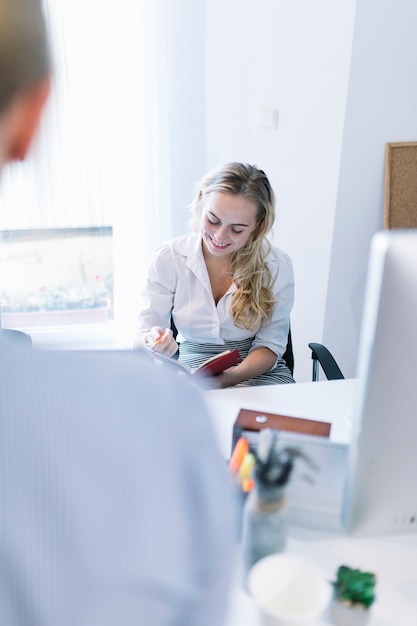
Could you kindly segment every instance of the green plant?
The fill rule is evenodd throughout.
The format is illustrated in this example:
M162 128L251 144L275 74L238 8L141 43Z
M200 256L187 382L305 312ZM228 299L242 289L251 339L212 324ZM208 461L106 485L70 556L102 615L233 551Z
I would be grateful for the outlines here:
M366 608L371 606L375 599L375 594L376 576L372 573L362 571L358 569L354 569L342 564L337 571L336 580L332 582L335 592L336 599L343 603L355 605L361 605Z

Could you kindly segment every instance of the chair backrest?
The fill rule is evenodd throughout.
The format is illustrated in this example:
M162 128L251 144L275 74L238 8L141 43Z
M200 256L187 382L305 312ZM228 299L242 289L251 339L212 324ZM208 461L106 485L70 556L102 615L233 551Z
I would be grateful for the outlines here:
M311 357L313 361L312 381L318 381L318 369L319 363L322 368L328 380L344 379L344 376L334 358L328 349L323 345L319 343L308 343L312 353Z
M291 373L292 376L294 372L294 358L292 342L291 331L291 326L289 329L288 335L287 346L285 351L282 357Z

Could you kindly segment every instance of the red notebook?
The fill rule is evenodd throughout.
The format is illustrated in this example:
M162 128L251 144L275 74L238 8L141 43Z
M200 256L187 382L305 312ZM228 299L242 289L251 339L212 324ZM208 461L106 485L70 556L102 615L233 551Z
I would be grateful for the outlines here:
M231 350L227 350L217 355L210 358L198 367L192 371L192 374L210 376L216 375L237 364L240 360L240 355L237 349L233 349Z
M207 376L214 376L235 365L240 362L241 358L239 351L236 349L230 349L209 358L196 368L191 368L177 360L162 354L148 350L145 350L146 353L153 357L156 361L160 361L166 363L183 371L190 375Z

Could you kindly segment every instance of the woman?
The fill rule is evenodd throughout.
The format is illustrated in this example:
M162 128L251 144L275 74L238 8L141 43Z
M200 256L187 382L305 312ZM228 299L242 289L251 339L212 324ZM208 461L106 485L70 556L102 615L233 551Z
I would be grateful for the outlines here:
M162 245L153 255L150 263L144 296L145 302L139 317L139 328L134 347L146 347L169 356L177 354L178 346L169 327L171 317L178 331L179 361L195 368L208 358L227 349L237 347L242 358L241 363L212 378L214 386L257 385L294 382L290 372L281 358L286 348L289 326L289 317L294 297L294 280L291 260L285 253L270 244L267 237L275 220L275 197L265 172L251 165L239 163L231 163L206 174L200 182L191 206L193 232Z

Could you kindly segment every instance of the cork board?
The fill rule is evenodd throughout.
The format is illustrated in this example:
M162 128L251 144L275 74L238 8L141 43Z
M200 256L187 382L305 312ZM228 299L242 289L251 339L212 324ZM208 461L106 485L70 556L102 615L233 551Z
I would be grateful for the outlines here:
M385 174L384 211L384 229L407 228L417 228L417 142L386 143Z

